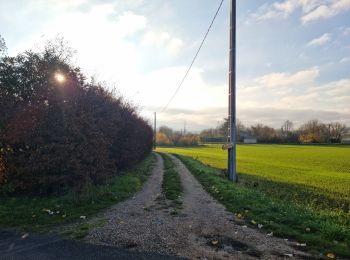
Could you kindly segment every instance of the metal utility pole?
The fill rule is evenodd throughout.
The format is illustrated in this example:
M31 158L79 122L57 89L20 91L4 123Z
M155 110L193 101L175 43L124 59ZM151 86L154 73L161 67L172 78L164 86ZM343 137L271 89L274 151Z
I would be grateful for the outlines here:
M153 142L153 148L156 149L156 140L157 142L156 137L156 131L157 133L156 128L156 112L154 112L154 127L153 131L154 135Z
M229 133L228 140L229 145L228 148L228 179L233 182L237 182L236 165L236 0L231 0L230 15L230 49L229 56L230 60L229 65L229 103L228 120L229 118L228 133Z

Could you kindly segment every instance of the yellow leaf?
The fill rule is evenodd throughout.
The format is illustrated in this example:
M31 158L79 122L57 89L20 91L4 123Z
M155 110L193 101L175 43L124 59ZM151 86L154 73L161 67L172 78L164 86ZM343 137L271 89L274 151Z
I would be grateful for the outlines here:
M332 253L327 253L327 257L331 259L335 259L335 255Z
M255 220L251 220L251 223L254 225L256 225L256 221Z
M218 245L219 241L217 240L213 240L212 239L211 244L215 246L216 245Z

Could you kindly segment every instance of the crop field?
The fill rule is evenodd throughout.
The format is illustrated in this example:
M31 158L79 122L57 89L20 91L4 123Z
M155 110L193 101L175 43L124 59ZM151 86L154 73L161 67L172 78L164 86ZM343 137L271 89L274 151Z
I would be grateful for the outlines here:
M223 151L220 145L204 145L197 147L166 147L158 148L157 151L176 154L186 165L207 191L247 225L254 225L261 223L265 231L283 238L288 238L307 245L307 249L315 252L320 252L324 255L350 257L350 146L330 145L237 145L237 168L239 180L237 184L233 185L226 180L227 166L227 151Z
M334 145L335 146L309 145L256 145L237 145L237 171L240 175L240 180L248 185L252 182L257 188L262 189L269 194L318 208L322 208L340 210L347 212L349 211L350 198L350 146ZM203 146L187 148L158 148L159 151L173 153L191 157L197 159L203 163L219 169L227 169L227 151L222 150L220 145L203 145Z

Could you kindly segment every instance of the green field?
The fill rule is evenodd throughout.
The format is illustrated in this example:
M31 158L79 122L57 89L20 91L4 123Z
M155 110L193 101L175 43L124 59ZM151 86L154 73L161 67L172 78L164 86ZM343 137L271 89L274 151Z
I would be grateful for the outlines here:
M204 146L186 148L180 147L158 148L157 151L177 154L208 192L223 204L230 211L241 217L248 225L252 222L262 223L266 232L272 231L275 235L288 238L307 243L308 249L324 253L331 252L350 258L350 146L334 145L237 145L237 168L239 175L239 183L234 185L226 181L227 157L227 151L223 151L220 145L202 145Z
M289 194L285 194L285 189L279 192L273 191L296 201L301 201L316 207L322 207L349 211L350 197L350 146L288 145L237 145L237 170L242 180L253 181L251 180L261 181L266 185L271 184L275 187L280 187L287 188ZM222 150L220 145L206 145L204 146L189 148L158 148L159 151L173 153L192 157L206 164L216 168L223 169L227 169L227 151ZM308 198L304 197L307 192Z

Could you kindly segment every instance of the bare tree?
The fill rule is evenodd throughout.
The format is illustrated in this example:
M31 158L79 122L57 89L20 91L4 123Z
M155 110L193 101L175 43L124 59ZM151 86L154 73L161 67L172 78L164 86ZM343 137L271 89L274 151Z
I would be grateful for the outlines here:
M273 128L266 125L261 124L257 124L255 125L250 127L250 131L249 131L252 135L256 136L259 141L264 142L271 142L275 140L277 136L276 130Z
M160 126L158 132L165 134L169 139L171 139L174 133L173 129L170 128L166 126Z
M6 54L7 50L6 44L4 39L0 34L0 57Z
M288 133L292 132L293 128L293 122L289 121L291 120L287 120L282 124L281 129L283 135L287 135Z
M328 142L329 140L329 131L326 125L318 120L310 120L304 124L299 128L300 134L299 139L300 137L300 141L304 142L313 143L317 143Z
M342 138L347 132L347 128L345 124L342 124L338 122L334 122L334 123L329 124L329 132L331 140L336 142L340 142Z

